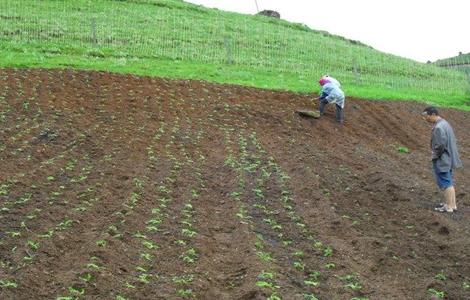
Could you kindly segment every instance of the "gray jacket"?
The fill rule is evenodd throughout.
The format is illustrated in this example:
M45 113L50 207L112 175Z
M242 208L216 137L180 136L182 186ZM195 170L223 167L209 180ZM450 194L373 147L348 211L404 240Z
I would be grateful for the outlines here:
M432 131L431 145L432 153L432 160L435 164L438 171L441 172L447 172L454 169L462 166L457 147L456 138L454 134L453 130L450 124L444 119L440 118L435 124Z

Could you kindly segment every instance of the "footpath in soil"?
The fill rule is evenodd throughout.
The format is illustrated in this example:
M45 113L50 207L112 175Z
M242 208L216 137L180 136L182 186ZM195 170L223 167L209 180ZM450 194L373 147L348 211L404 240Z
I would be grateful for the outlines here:
M430 170L430 126L419 116L425 105L411 102L384 102L346 98L345 125L336 124L333 106L319 119L301 118L294 110L314 108L313 95L299 94L185 80L172 80L69 70L38 70L0 69L0 299L158 299L314 299L470 299L470 170L470 114L443 108L441 114L454 126L464 167L455 173L458 212L451 214L436 213L432 207L442 200Z

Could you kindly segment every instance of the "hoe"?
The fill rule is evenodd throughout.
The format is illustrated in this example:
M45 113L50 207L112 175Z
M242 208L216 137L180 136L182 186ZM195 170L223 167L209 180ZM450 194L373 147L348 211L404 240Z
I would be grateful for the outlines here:
M320 112L317 110L299 109L295 111L297 112L296 113L303 117L313 118L317 119L320 118Z
M320 113L318 111L306 110L296 110L296 113L303 117L315 118L316 119L320 118Z

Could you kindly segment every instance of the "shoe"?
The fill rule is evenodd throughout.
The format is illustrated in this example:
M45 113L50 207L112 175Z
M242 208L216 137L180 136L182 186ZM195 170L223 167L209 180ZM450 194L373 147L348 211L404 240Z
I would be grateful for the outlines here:
M455 211L453 209L449 209L447 206L447 205L444 204L444 205L440 207L436 207L434 210L438 212L447 212L451 213Z
M434 209L438 209L438 208L440 209L445 206L447 205L444 203L440 203L434 207L436 208ZM457 212L457 208L451 210L454 212Z

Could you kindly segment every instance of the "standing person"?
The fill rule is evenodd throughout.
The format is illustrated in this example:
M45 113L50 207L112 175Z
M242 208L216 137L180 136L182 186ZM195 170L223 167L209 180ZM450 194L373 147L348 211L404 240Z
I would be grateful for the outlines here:
M326 104L330 103L334 103L336 107L336 121L340 123L344 123L344 111L345 97L344 92L340 89L340 84L337 80L332 77L325 75L320 78L319 83L322 87L320 94L319 101L319 109L320 115L323 115Z
M439 189L443 191L445 201L446 202L435 208L436 211L443 212L452 212L457 210L455 191L453 180L453 169L463 166L459 157L456 140L452 127L446 120L439 116L438 110L434 107L431 106L424 109L422 115L425 120L433 125L431 139L431 145L432 155L431 157L433 170Z

